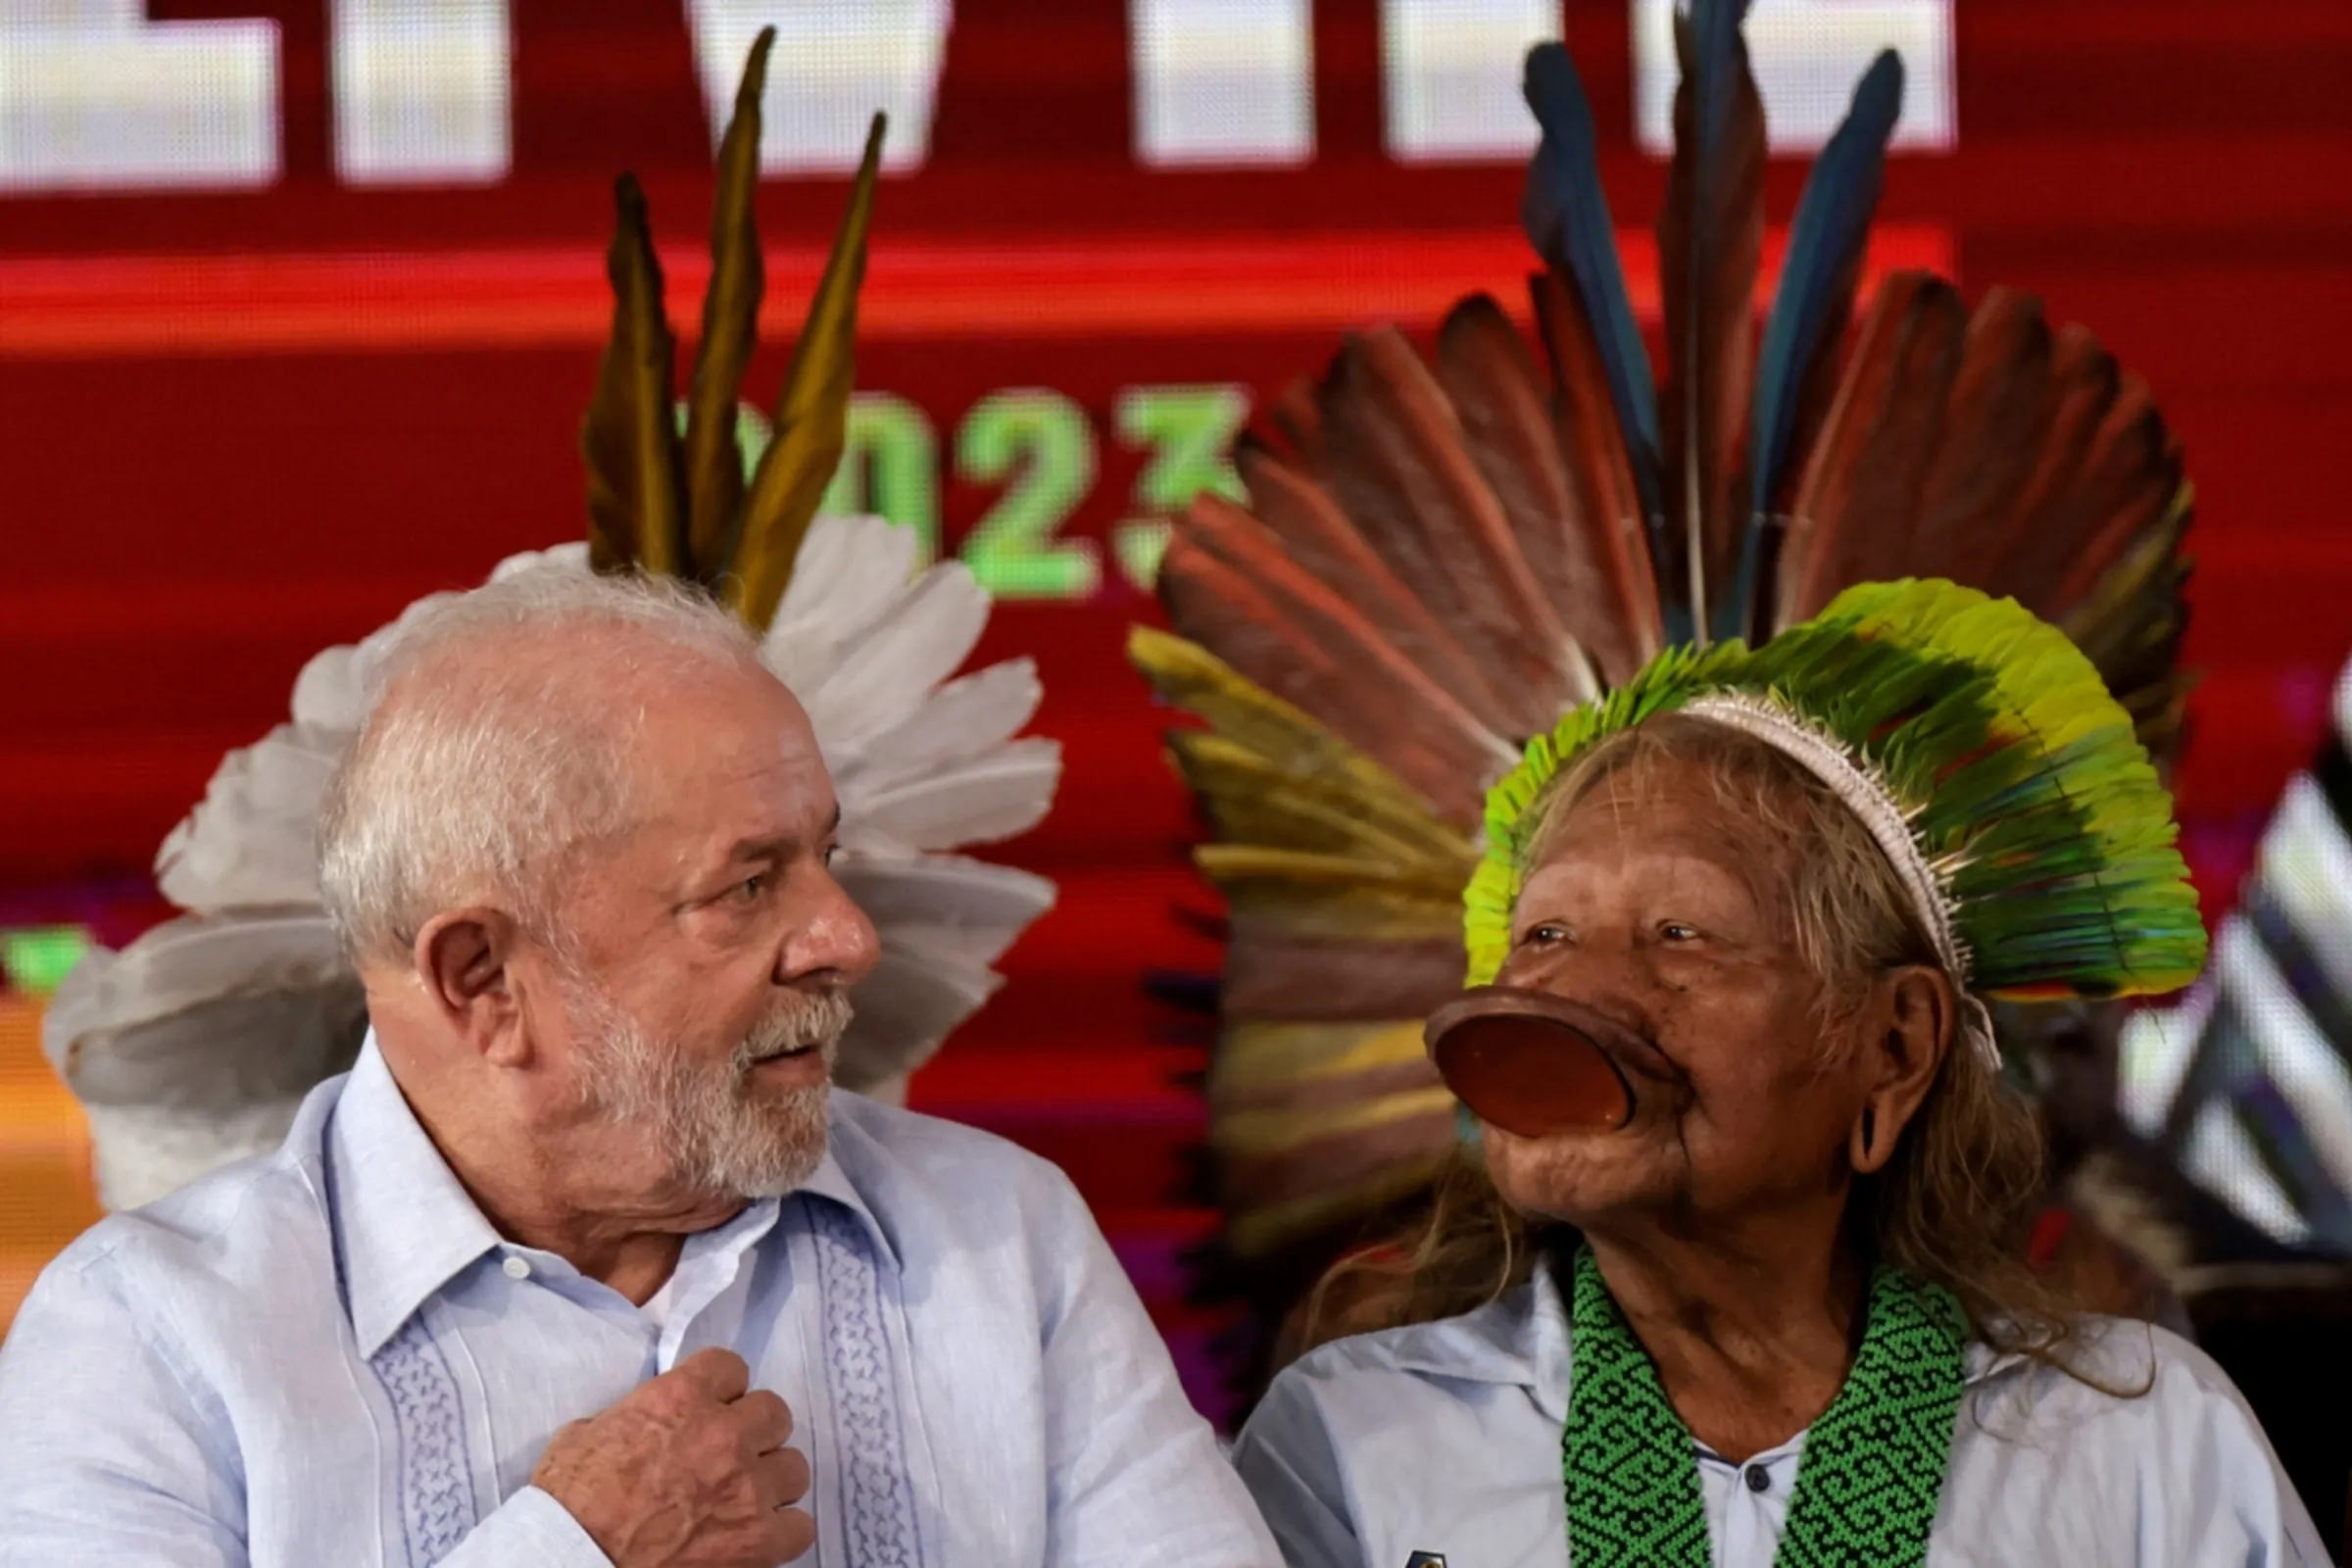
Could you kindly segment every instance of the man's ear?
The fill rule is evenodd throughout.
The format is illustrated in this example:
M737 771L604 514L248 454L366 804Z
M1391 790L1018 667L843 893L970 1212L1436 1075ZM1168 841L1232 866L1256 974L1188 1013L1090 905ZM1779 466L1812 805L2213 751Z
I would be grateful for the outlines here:
M1861 1046L1867 1095L1849 1139L1850 1159L1856 1174L1869 1174L1886 1167L1906 1126L1926 1099L1957 1033L1958 1000L1950 980L1939 970L1930 965L1908 965L1889 972L1876 983L1867 1014L1869 1025Z
M512 917L494 907L476 906L437 914L418 931L414 950L416 967L429 1001L450 1027L483 1057L499 1065L521 1065L530 1054L511 967L519 933Z

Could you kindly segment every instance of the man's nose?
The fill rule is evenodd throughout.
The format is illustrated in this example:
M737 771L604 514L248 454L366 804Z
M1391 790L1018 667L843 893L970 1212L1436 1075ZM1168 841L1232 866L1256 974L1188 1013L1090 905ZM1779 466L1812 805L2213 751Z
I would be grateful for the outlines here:
M878 935L870 919L829 873L819 872L820 883L802 922L788 936L780 956L778 980L789 985L826 981L845 988L864 979L875 967L879 955Z

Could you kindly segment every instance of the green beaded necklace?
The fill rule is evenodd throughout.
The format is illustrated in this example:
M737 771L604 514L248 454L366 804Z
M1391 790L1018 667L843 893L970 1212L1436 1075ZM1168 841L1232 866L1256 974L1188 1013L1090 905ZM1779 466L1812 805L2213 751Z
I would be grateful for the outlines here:
M1967 1328L1964 1314L1950 1292L1883 1265L1872 1274L1863 1341L1848 1378L1831 1407L1807 1432L1798 1478L1775 1568L1915 1568L1923 1562L1944 1477L1962 1390ZM1589 1248L1579 1247L1572 1265L1571 1390L1562 1446L1569 1542L1573 1568L1708 1568L1709 1540L1693 1440L1668 1402L1651 1361L1608 1292Z

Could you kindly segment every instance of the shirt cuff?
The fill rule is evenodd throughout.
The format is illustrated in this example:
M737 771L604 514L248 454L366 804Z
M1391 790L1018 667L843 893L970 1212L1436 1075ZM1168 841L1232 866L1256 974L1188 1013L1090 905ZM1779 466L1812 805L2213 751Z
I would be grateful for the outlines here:
M611 1560L576 1519L551 1494L535 1487L528 1487L511 1496L477 1525L442 1562L442 1568L613 1568Z

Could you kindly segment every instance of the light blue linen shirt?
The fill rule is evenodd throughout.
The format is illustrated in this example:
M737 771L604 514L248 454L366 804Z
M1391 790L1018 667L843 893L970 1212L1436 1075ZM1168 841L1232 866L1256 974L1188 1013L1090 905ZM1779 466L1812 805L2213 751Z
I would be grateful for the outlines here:
M608 1559L561 1504L527 1481L552 1434L705 1346L731 1347L790 1406L814 1477L810 1497L821 1568L1033 1564L1254 1568L1279 1560L1248 1496L1181 1391L1167 1351L1079 1197L1061 1172L999 1138L838 1094L829 1155L805 1188L689 1239L656 1316L550 1253L502 1242L438 1154L370 1041L352 1073L312 1093L279 1153L215 1174L153 1205L100 1222L43 1272L0 1352L0 1565L237 1568L602 1568Z
M1567 1560L1560 1446L1570 1377L1568 1317L1548 1274L1463 1317L1348 1339L1320 1348L1281 1374L1244 1430L1234 1456L1292 1568L1405 1568L1415 1551L1441 1556L1453 1568L1560 1568ZM2064 1564L2068 1568L2267 1568L2330 1562L2308 1515L2240 1395L2209 1357L2168 1331L2111 1319L2086 1321L2083 1368L2111 1387L2147 1392L2120 1398L2044 1368L1976 1347L1927 1558L1930 1568L2007 1568L2021 1564ZM1699 1469L1715 1568L1772 1568L1804 1446L1802 1435L1739 1466L1700 1450Z

